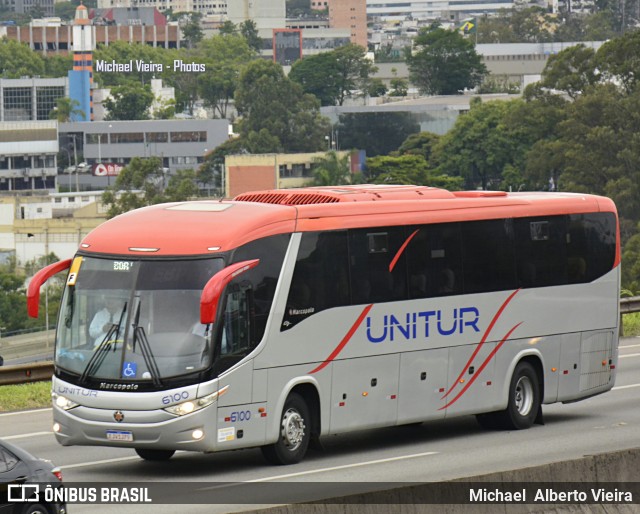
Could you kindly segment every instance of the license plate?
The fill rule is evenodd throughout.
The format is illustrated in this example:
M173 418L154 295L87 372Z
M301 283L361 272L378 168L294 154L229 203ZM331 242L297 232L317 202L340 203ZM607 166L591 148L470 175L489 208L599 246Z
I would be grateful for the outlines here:
M131 431L123 431L107 430L106 435L108 440L116 441L133 442L133 435Z

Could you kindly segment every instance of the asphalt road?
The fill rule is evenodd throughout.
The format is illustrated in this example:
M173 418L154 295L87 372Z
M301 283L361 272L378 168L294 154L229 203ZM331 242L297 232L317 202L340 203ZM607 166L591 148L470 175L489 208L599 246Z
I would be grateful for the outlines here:
M558 404L544 407L545 424L524 431L494 432L481 430L472 417L426 423L421 425L381 429L325 438L323 451L313 449L302 463L293 466L275 467L266 464L259 450L253 449L215 454L178 453L167 463L153 463L140 460L132 450L97 447L60 447L51 433L51 409L18 413L0 414L0 437L10 440L38 456L49 459L62 468L66 482L94 482L98 483L150 481L223 482L253 482L279 485L283 482L328 482L344 484L350 482L401 482L440 481L573 459L591 454L640 447L640 338L626 338L621 341L618 374L615 388L608 393L580 402L566 405ZM256 508L256 505L241 505L245 497L239 494L236 505L113 505L71 506L70 512L115 513L231 512ZM175 499L188 504L193 497L186 494Z

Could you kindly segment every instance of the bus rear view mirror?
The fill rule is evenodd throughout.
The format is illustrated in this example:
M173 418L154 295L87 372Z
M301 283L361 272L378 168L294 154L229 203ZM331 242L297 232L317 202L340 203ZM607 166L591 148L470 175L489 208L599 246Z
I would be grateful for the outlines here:
M49 265L37 272L33 277L29 283L27 291L27 309L29 317L36 318L38 317L40 294L40 288L50 277L71 267L72 259L66 259Z
M259 264L259 259L255 259L232 264L223 269L214 275L207 283L202 291L200 303L200 323L205 324L214 323L216 319L216 314L219 301L223 291L227 284L235 278L245 272L253 268Z

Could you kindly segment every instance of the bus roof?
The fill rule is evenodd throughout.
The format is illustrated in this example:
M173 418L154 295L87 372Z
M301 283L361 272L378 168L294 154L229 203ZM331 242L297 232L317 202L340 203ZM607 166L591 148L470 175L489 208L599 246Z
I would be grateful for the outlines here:
M81 251L112 255L164 256L213 254L229 250L261 237L298 231L330 230L504 218L606 211L616 212L613 202L607 198L592 195L564 193L508 193L496 191L470 191L454 192L423 186L360 185L264 191L243 194L230 201L196 201L154 205L126 213L104 223L87 235L81 244Z

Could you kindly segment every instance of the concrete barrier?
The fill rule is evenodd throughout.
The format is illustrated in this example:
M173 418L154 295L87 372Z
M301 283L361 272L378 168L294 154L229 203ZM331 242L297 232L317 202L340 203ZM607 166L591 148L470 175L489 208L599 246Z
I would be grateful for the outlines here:
M437 484L438 496L453 498L460 493L462 484L474 484L486 483L488 489L508 490L514 483L523 486L534 484L549 485L556 490L564 490L564 484L570 489L589 483L612 487L616 484L631 484L635 504L621 503L582 504L578 502L569 504L521 503L499 504L429 504L429 490L433 491L434 484L419 484L301 504L293 504L244 512L267 514L386 514L398 512L412 514L536 514L541 513L564 514L636 514L640 511L640 447L616 452L591 455L578 459L544 465L469 477Z

